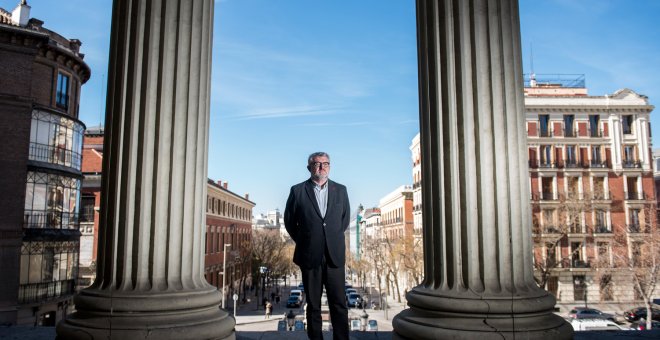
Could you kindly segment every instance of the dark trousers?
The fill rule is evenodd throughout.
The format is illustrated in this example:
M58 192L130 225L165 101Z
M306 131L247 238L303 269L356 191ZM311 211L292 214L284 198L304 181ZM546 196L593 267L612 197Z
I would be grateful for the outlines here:
M333 332L333 340L349 340L348 316L348 312L345 295L345 269L342 265L340 268L326 262L325 256L321 265L316 268L309 269L301 268L304 287L307 300L306 314L307 320L307 332L310 339L315 340L323 340L322 333L321 304L321 298L324 285L325 286Z

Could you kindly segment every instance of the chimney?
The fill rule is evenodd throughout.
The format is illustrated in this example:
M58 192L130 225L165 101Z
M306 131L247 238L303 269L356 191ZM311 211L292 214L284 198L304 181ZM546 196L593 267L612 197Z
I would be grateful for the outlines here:
M218 180L217 183L218 186L221 187L223 186L221 185L223 185L221 180Z
M249 200L249 193L246 193L245 195L245 199L248 200Z
M74 54L79 54L81 44L82 44L80 40L76 39L71 39L70 42L70 48Z
M26 0L22 0L20 4L12 11L12 23L16 24L22 27L26 26L28 22L30 14L30 6L28 5Z
M228 191L228 181L225 181L223 184L224 189L227 189Z

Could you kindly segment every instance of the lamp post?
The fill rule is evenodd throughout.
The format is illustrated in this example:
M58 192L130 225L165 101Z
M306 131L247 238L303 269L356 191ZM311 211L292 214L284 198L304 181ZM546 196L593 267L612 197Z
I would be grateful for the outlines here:
M222 309L225 309L226 293L226 286L225 288L226 282L226 266L227 250L226 250L229 245L230 248L231 244L224 244L223 247L223 275L222 296Z

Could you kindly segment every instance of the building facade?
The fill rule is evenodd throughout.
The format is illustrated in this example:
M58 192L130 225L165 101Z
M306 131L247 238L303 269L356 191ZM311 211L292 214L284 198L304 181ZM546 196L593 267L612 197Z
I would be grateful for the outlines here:
M654 186L649 118L654 107L648 103L648 98L628 89L622 89L610 95L600 96L589 96L582 79L572 83L532 81L525 89L525 104L534 244L535 248L535 273L540 282L555 295L559 303L610 302L627 302L639 299L626 272L618 269L617 257L639 257L639 238L655 228L656 216L656 202Z
M81 187L81 154L84 125L78 118L81 86L90 78L90 70L79 51L81 42L75 39L67 39L43 26L43 22L30 17L30 8L24 0L11 12L0 8L0 114L3 118L0 128L0 143L2 149L0 185L4 189L0 204L0 260L3 269L0 287L0 324L13 324L53 326L65 317L70 309L77 279L80 241L79 214Z
M95 127L86 129L84 134L82 156L82 170L84 178L82 184L80 211L80 226L81 236L80 243L79 280L78 285L81 287L89 286L93 281L95 277L95 272L97 252L97 240L99 232L99 216L101 201L101 182L103 151L103 141L104 131L103 127Z
M242 300L246 295L245 289L251 285L251 257L250 253L252 238L252 213L255 203L249 200L249 195L241 196L229 191L227 182L215 181L209 179L207 187L205 264L205 276L207 281L222 292L224 287L225 300L230 301L234 293L238 294Z
M413 235L413 191L411 185L404 185L399 187L381 199L379 203L382 236L391 240L408 237Z
M421 157L420 134L418 133L412 140L411 146L409 147L412 157L413 199L413 232L416 237L421 239L422 235L422 198L421 183L422 179L421 166Z

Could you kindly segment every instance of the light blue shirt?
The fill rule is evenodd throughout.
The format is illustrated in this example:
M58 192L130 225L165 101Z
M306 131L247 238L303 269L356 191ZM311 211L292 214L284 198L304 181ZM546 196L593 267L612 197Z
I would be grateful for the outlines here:
M322 217L326 217L325 216L327 208L328 194L328 183L326 180L326 183L322 186L320 186L314 182L314 192L317 203Z

